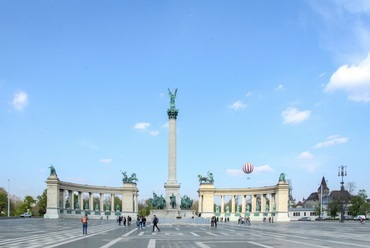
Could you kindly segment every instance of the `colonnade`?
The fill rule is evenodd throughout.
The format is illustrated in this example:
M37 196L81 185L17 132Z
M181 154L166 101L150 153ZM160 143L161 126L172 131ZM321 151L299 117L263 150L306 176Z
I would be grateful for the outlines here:
M47 180L47 211L43 218L72 218L79 217L83 214L88 214L93 218L100 218L103 216L118 215L135 215L138 211L138 190L135 183L123 183L123 187L115 187L97 186L77 184L73 183L60 181L56 175L50 175ZM116 204L115 202L115 197L120 197L122 204ZM94 203L94 198L98 196L99 198L99 203ZM108 200L106 200L106 205L104 205L104 197L108 195ZM86 195L88 200L84 202L84 199ZM77 194L77 199L75 202L75 194Z
M288 193L289 185L284 181L280 181L277 185L271 186L252 188L226 188L220 189L214 188L213 183L201 183L198 192L199 199L198 204L199 204L198 209L202 217L206 217L217 216L225 218L236 219L240 217L248 217L253 220L262 220L267 217L271 217L275 219L275 221L289 221L288 210ZM231 201L231 210L229 206L225 207L227 197L230 197Z

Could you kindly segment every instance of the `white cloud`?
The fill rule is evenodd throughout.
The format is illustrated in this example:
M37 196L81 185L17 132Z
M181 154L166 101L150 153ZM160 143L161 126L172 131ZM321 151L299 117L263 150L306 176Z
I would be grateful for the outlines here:
M367 102L370 101L370 53L368 53L367 57L362 61L356 65L343 65L338 68L332 75L329 82L325 88L326 91L331 92L338 90L345 90L348 94L348 98L351 100L360 102L361 101Z
M310 153L312 152L306 151L301 153L296 157L299 159L312 159L313 157L314 156Z
M146 122L140 122L142 123L137 123L134 125L134 129L145 130L150 127L151 124Z
M319 143L314 146L314 148L321 148L330 146L338 144L342 144L348 142L349 138L345 137L341 137L338 135L332 135L334 136L330 136L325 140L327 141L321 142Z
M299 111L295 108L291 107L292 108L288 108L282 112L282 116L285 124L291 124L289 123L296 124L302 122L309 118L311 114L311 110Z
M231 105L230 104L230 108L235 109L233 110L237 110L242 109L247 107L247 105L243 103L243 102L239 100L239 101L236 102Z
M247 91L246 97L251 97L253 94L253 92L249 91L248 93Z
M107 164L112 162L112 159L111 158L107 158L105 159L101 159L98 161L104 164Z
M14 95L14 97L12 103L13 108L19 111L22 111L28 104L28 96L26 92L22 91L19 92Z
M285 89L281 83L277 88L273 89L276 91L284 91Z
M240 169L227 169L226 172L226 174L232 177L238 177L243 175L245 173Z
M263 165L261 166L257 166L255 167L253 172L251 173L256 172L273 172L273 169L268 165Z
M159 132L158 130L152 130L151 132L150 130L150 135L155 136L156 136L160 133Z

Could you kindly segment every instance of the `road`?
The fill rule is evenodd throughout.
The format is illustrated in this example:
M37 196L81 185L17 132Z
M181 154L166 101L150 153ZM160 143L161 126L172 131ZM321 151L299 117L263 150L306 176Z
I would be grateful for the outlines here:
M119 247L132 248L170 248L174 247L199 248L238 248L243 247L260 248L297 247L304 248L313 247L332 248L351 247L370 247L370 224L361 224L352 220L343 223L327 221L319 222L259 223L253 223L249 226L239 226L235 223L219 223L217 228L206 225L159 225L161 232L152 232L152 226L141 229L120 226L114 220L89 220L88 235L83 235L80 220L60 219L54 220L38 218L21 218L19 219L0 219L0 247L50 248L54 247L77 248L85 247L94 248L115 248Z

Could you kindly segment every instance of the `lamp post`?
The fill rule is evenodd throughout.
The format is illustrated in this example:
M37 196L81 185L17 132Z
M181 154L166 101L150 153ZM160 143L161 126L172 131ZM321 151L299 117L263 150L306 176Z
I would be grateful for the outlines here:
M10 181L8 178L8 217L10 217Z
M344 191L344 182L343 177L346 176L347 176L347 166L344 166L342 165L338 167L338 177L341 177L341 183L340 181L341 187L340 194L341 212L341 222L344 222L344 201L343 197Z
M320 213L320 217L322 217L323 213L322 215L323 203L323 199L322 201L323 195L322 197L323 192L322 187L322 182L320 186L321 190L321 196L320 194L321 202Z

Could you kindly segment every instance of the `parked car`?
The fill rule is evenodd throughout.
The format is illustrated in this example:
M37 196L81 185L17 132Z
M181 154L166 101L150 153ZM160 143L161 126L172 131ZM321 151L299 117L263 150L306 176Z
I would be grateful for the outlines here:
M32 217L32 213L28 212L21 214L20 217Z
M360 220L361 219L365 220L366 219L365 215L356 215L358 216L354 217L354 220Z
M315 218L315 221L325 221L325 218L324 218L320 216L320 217Z
M345 221L346 219L347 221L352 219L354 219L349 216L345 216L343 217Z
M311 221L311 218L309 217L303 217L299 219L297 220L299 221Z

